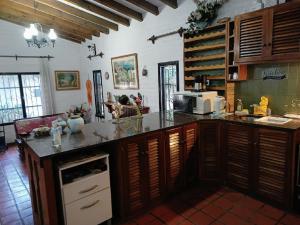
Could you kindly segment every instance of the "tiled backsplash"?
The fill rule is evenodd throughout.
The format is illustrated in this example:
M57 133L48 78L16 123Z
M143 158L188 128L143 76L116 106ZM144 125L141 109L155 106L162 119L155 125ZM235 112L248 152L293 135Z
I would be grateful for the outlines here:
M300 106L295 108L291 107L291 103L293 99L299 99L299 105L300 103L300 63L287 63L283 64L275 64L253 65L248 66L248 80L243 82L238 83L236 86L236 99L241 98L244 104L244 108L248 108L250 111L250 104L258 104L261 96L267 96L269 99L269 106L272 110L272 114L282 114L287 112L294 113L296 109L300 114ZM282 73L287 75L287 78L282 80L264 80L262 79L264 72L268 71L273 68L278 68Z

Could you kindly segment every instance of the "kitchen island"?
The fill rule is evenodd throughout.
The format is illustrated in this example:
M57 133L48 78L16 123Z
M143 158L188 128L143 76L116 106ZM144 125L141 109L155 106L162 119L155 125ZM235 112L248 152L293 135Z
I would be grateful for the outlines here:
M296 158L296 147L299 143L300 137L299 133L300 122L295 120L283 125L275 125L260 123L253 120L234 116L217 117L212 115L192 115L181 113L167 112L163 113L153 113L146 115L142 118L133 117L121 119L121 124L114 124L110 121L103 121L85 125L81 133L75 134L67 134L63 136L61 149L52 148L51 137L39 138L29 137L24 140L26 144L26 161L29 172L32 204L35 224L63 224L63 216L61 208L61 194L58 186L57 167L61 162L70 161L99 152L107 152L110 156L110 170L113 212L114 217L123 220L141 212L198 181L210 183L225 184L242 191L267 200L283 208L292 208L294 195Z

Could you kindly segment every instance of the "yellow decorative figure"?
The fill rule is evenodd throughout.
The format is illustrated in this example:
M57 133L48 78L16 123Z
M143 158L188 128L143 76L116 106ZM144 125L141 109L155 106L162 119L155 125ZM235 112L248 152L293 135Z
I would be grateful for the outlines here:
M269 101L267 97L263 96L262 95L259 105L254 105L254 114L257 115L261 115L266 116L267 114L268 105Z

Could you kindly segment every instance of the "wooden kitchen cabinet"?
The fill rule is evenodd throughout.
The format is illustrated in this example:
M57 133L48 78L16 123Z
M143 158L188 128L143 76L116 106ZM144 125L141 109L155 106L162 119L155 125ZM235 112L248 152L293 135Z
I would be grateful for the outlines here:
M240 15L235 18L235 56L235 63L264 63L274 61L294 61L300 59L300 34L299 30L300 24L300 2L296 2L292 3L284 4Z
M240 189L247 192L253 190L252 184L252 180L251 171L253 171L253 160L252 160L254 152L252 141L252 134L253 129L249 127L237 124L229 123L225 125L224 147L224 167L226 172L225 179L227 185Z
M177 128L166 131L166 150L165 148L166 156L166 172L168 192L176 192L183 188L186 184L193 182L197 178L198 154L198 126L197 122L192 124Z
M123 176L121 184L123 194L121 198L123 205L122 210L125 217L131 216L148 207L154 202L162 198L165 186L164 159L164 146L162 132L157 132L152 134L138 137L131 138L122 142L119 147L121 151L121 160L122 168L121 166Z
M256 193L273 201L278 203L287 205L289 201L289 189L291 185L289 168L290 164L289 157L289 151L293 151L292 146L290 133L284 131L280 131L272 129L268 129L256 128L254 143L256 147L255 156L253 163L255 170L255 189Z
M224 136L225 150L223 155L225 164L225 183L244 192L260 196L271 201L282 205L289 206L290 202L290 192L292 184L291 173L291 153L293 150L291 133L281 130L262 128L257 128L245 125L229 123L227 123L224 130L226 135Z
M212 121L208 122L201 122L199 125L199 143L200 141L199 148L200 153L199 174L199 178L202 180L215 181L220 182L221 176L221 162L220 139L221 138L220 131L220 123Z

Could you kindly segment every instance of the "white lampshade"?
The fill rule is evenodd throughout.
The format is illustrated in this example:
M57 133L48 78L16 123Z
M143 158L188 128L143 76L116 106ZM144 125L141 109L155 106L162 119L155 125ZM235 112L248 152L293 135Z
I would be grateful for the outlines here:
M24 34L23 35L26 40L28 40L32 39L32 36L29 28L25 28Z
M36 24L30 24L30 29L29 27L31 35L35 37L38 36L38 31L35 25Z
M48 36L51 41L54 40L58 39L57 38L57 35L54 30L55 29L50 29Z

